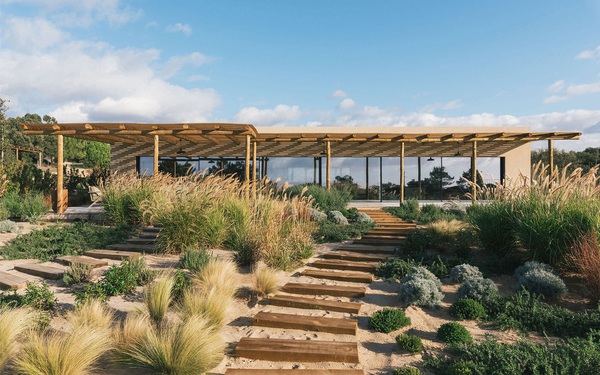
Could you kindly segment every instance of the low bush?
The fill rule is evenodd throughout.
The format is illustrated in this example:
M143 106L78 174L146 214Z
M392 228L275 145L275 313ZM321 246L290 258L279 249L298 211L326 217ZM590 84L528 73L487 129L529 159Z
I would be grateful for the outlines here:
M4 221L0 221L0 233L16 233L18 228L16 223L10 220L2 220Z
M348 190L333 188L329 190L326 188L318 185L310 184L303 185L296 185L288 188L285 192L291 196L303 195L312 197L312 206L326 212L333 210L343 210L352 198L352 194Z
M504 375L521 374L557 374L582 375L595 374L600 366L600 333L592 332L585 338L577 338L544 344L533 343L523 340L514 345L507 343L500 343L494 338L489 338L479 343L455 348L456 355L452 357L426 359L426 365L437 375L480 374L500 374Z
M469 279L483 278L483 274L481 272L478 267L467 264L461 264L453 267L450 271L450 277L453 282L461 283Z
M458 323L452 322L443 324L438 330L437 333L437 338L442 341L451 344L469 344L473 342L472 336L466 328L462 325Z
M29 309L23 308L14 308L2 307L0 303L0 349L0 372L1 372L5 363L18 351L18 343L17 338L32 327L35 316L33 312Z
M526 273L533 270L540 270L555 274L557 274L553 267L549 265L535 261L528 261L522 265L517 268L514 273L515 278L519 279Z
M357 212L354 216L354 221L360 223L364 222L367 223L373 223L374 221L368 214L361 212Z
M560 277L550 272L540 269L534 269L527 272L520 277L516 288L519 290L524 289L534 294L540 294L548 298L553 298L565 294L567 290L566 285Z
M406 367L399 368L395 370L394 369L393 375L422 375L422 372L417 368L404 366Z
M407 334L401 334L396 337L396 343L399 349L406 351L410 353L420 353L423 349L421 338L415 335Z
M460 299L453 303L449 310L449 314L457 319L462 320L476 320L480 319L485 318L486 312L484 306L479 302L469 298Z
M211 253L203 249L195 249L187 248L180 257L179 262L181 268L187 269L193 272L198 272L207 264L211 257Z
M50 311L54 310L56 302L55 294L49 289L49 285L44 282L40 283L28 282L25 291L24 295L22 297L22 305L29 306L37 310Z
M31 223L37 223L41 217L43 215L48 211L49 207L45 202L44 197L41 193L31 192L23 197L21 205L21 219L25 220Z
M374 313L369 319L369 323L371 328L379 332L388 333L394 331L411 324L410 318L406 316L404 310L389 308L385 308Z
M327 215L327 219L333 223L339 225L348 225L349 223L346 217L339 211L330 211Z
M409 199L398 207L387 207L383 209L397 217L407 220L415 221L420 224L426 224L442 220L450 221L453 220L463 220L465 217L465 212L462 210L445 210L435 205L424 205L419 209L418 200Z
M401 283L405 283L411 281L419 279L424 279L433 281L441 292L442 285L441 281L430 271L425 267L421 266L417 266L412 269L408 274L401 279Z
M100 226L89 223L79 223L62 226L54 225L19 236L8 242L6 246L0 248L0 252L6 259L17 259L34 258L43 261L53 260L57 257L65 255L80 255L87 250L97 248L104 248L107 244L119 243L130 237L130 227L108 227Z
M266 266L257 267L253 273L253 286L255 291L262 296L266 296L277 291L281 276L279 271L270 268Z
M317 222L321 222L327 220L327 214L323 212L311 207L310 211L310 215L311 221Z
M317 229L313 234L313 239L318 243L322 243L341 242L353 238L357 238L370 231L375 227L374 223L365 222L357 223L357 222L346 225L337 225L329 221L320 221Z
M102 302L107 302L109 297L106 293L103 284L100 282L96 283L86 283L83 290L77 290L74 292L76 305L80 305L92 301L96 300Z
M156 277L156 272L149 269L143 257L139 257L131 260L124 260L119 266L113 265L106 271L103 278L100 283L104 291L107 296L113 296L131 293L138 286L146 285Z
M408 274L416 267L420 266L422 264L418 262L411 258L404 259L402 258L393 258L378 264L375 269L375 275L383 278L387 280L399 280Z
M90 280L92 268L89 264L77 263L76 262L71 264L65 272L63 276L63 281L66 286L70 286L74 284L85 282Z
M181 270L176 270L173 276L174 280L174 284L172 290L172 298L173 302L180 302L183 296L185 291L191 286L191 279L186 273Z
M441 302L444 297L435 281L427 279L416 278L401 284L399 290L399 295L400 301L407 304L432 308L441 306Z
M489 299L496 297L498 294L498 288L496 284L490 279L468 279L461 285L457 291L457 298L469 298L480 302Z

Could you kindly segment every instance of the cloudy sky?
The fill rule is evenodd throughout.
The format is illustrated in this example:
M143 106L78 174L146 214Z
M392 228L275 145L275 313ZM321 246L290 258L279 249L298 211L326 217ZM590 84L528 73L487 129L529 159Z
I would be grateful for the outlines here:
M229 121L261 125L386 126L527 125L535 131L578 130L585 132L580 142L557 142L557 148L576 149L600 145L600 0L494 1L329 1L197 0L193 1L123 0L0 0L0 98L10 100L8 116L20 116L26 113L51 114L60 122L105 121L152 122Z

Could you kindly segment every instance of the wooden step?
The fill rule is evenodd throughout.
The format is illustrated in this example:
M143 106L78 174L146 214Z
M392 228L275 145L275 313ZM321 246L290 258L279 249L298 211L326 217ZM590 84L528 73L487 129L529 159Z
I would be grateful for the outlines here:
M156 242L156 237L150 238L141 238L141 235L140 237L132 238L126 240L127 243L130 244L142 245L149 244L155 244Z
M260 311L253 317L253 325L257 326L277 328L288 329L294 329L341 334L356 335L357 327L357 320L345 318L336 318L311 316L292 314L265 312Z
M92 268L97 268L101 267L108 266L108 262L106 261L96 259L92 257L84 256L63 256L55 259L57 261L66 265L70 265L73 263L77 263L89 265Z
M112 250L125 251L149 253L154 253L158 251L155 245L143 244L145 245L129 244L113 244L111 245L107 245L105 249Z
M228 368L225 373L227 375L259 375L263 374L272 375L364 375L364 370L356 369L281 369L236 369Z
M84 251L84 255L91 257L100 259L123 260L127 259L128 260L139 257L142 255L136 252L132 252L112 250L98 249Z
M333 280L349 282L366 283L370 283L374 280L374 276L370 273L349 271L343 271L321 270L317 269L307 268L301 272L302 275L315 278Z
M380 262L384 261L388 259L388 257L383 256L369 255L357 253L340 251L332 251L327 253L323 254L323 258L328 259L339 259L351 261L374 262Z
M399 240L401 241L406 239L406 236L402 234L366 234L362 236L361 235L361 239L366 240Z
M361 303L353 302L331 301L330 300L318 299L310 297L303 297L291 295L284 295L281 294L270 297L269 300L270 304L277 306L307 309L316 309L328 311L341 312L356 314L358 314L362 305Z
M373 272L375 268L375 265L371 263L355 262L343 260L331 259L318 259L311 263L312 267L327 269L331 269L347 271Z
M326 285L302 283L287 283L280 289L284 292L295 294L312 295L324 295L344 297L364 297L366 289L365 287L348 286Z
M143 232L143 233L138 235L137 237L139 238L150 239L156 239L160 236L159 235L158 233L147 233Z
M351 252L363 254L379 254L394 255L398 246L378 246L355 244L347 244L339 246L335 251Z
M247 358L261 360L291 362L332 362L359 363L357 343L349 342L305 340L268 339L243 337L240 341L235 350L237 356Z
M12 289L17 290L23 288L27 284L28 280L16 275L11 274L7 272L0 271L0 290L7 290Z
M142 232L153 233L159 233L161 230L161 228L155 227L145 227L141 228Z
M379 245L386 246L398 246L404 242L406 240L402 239L394 239L396 240L390 239L358 239L351 242L354 244L361 244L373 246L377 246Z
M55 280L62 279L65 271L60 268L42 264L36 263L26 263L22 264L16 265L15 264L14 269L20 272L26 273L32 275L42 277L42 278Z

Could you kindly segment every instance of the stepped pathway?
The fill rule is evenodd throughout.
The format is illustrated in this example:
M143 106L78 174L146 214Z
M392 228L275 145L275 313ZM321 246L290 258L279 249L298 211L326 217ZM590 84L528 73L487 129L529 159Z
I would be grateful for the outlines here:
M228 368L224 374L231 375L256 374L342 374L357 375L366 373L360 368L359 345L355 337L358 330L358 319L362 304L359 300L369 292L368 284L373 281L376 264L394 255L399 244L416 225L404 222L380 210L362 210L372 217L379 224L373 231L350 244L343 244L307 264L293 276L297 279L282 286L279 293L269 298L268 303L252 319L251 326L257 329L248 331L249 337L243 337L236 346L234 353L236 357L259 361L253 364L263 368ZM323 363L328 367L341 362L343 369L301 368L297 367L316 367L309 363ZM294 369L276 369L274 362L295 362ZM315 339L324 335L308 336L308 332L333 333L330 340ZM277 328L277 332L259 338L265 334L259 327ZM289 336L288 330L301 330L300 334L294 334L295 339L279 338ZM241 359L241 364L249 361Z
M156 242L161 228L150 227L148 228L142 228L138 235L129 239L123 244L108 245L105 249L96 249L85 251L83 256L64 256L57 258L51 262L40 263L33 261L28 261L24 260L23 263L16 263L13 269L4 271L0 271L0 289L5 290L15 289L14 290L23 288L28 282L40 280L38 278L53 280L61 280L68 266L74 263L79 263L86 264L94 268L105 267L109 265L109 260L118 261L139 257L146 253L152 253L156 252Z

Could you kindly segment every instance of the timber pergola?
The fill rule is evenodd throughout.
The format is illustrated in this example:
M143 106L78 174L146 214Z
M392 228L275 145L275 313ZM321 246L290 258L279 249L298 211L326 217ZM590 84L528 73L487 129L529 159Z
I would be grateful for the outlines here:
M400 157L400 202L404 199L404 158L425 156L450 157L460 154L471 157L471 171L477 171L477 157L499 157L532 141L548 141L549 151L549 164L553 169L552 144L553 140L578 140L581 132L530 132L528 127L305 127L256 127L250 124L206 123L156 124L126 123L66 123L62 124L23 124L24 133L30 135L56 135L58 139L58 186L62 186L63 136L103 142L111 144L111 159L114 150L123 149L123 155L132 156L128 148L141 144L152 145L154 171L158 170L161 147L181 148L183 142L193 147L197 153L207 156L245 157L245 182L256 181L256 158L258 153L262 157L326 157L326 185L329 190L331 183L331 157ZM471 196L476 197L475 184ZM477 175L473 172L473 183ZM251 159L253 168L250 172Z
M24 152L33 153L37 154L38 158L38 168L41 168L42 164L43 152L44 151L36 149L20 146L7 146L8 149L15 150L15 159L18 160L19 158L19 152Z

